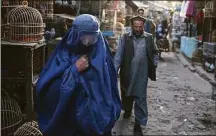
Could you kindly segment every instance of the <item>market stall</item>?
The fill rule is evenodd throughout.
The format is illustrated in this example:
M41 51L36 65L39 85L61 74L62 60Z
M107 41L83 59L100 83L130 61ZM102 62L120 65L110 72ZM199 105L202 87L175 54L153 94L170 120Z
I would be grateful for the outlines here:
M194 52L198 49L199 46L198 45L199 42L197 38L196 28L196 24L194 20L194 16L195 18L197 8L196 7L196 2L191 0L186 0L188 1L183 1L181 9L180 15L182 18L182 22L179 26L179 28L181 32L181 50L189 59L193 59L194 55L193 57Z
M109 44L110 49L113 54L115 54L117 46L118 39L121 37L124 32L124 26L126 22L125 19L125 11L126 13L125 7L125 3L126 2L117 0L118 1L112 1L106 2L108 1L103 1L101 4L101 11L102 13L100 18L101 24L101 30L103 34L103 35L107 40Z
M214 1L208 1L205 6L204 13L204 24L202 36L203 48L203 67L206 71L211 72L212 72L216 71L215 69L215 64L216 46L216 42L215 38L216 34L216 2ZM216 72L215 73L215 78L216 76Z
M36 131L40 132L38 128L32 129L28 125L28 128L18 128L26 121L31 121L36 119L34 97L35 99L35 87L38 80L41 72L47 59L54 49L57 44L62 38L57 38L63 36L67 29L70 26L75 17L71 15L59 13L58 15L54 15L54 6L53 0L31 0L27 1L21 0L1 0L2 7L1 28L3 29L1 39L1 47L2 51L1 58L2 63L1 66L1 71L2 79L1 90L5 90L1 100L2 106L2 126L1 130L4 135L12 135L17 130L24 135L33 135L32 131ZM69 22L70 24L66 24Z
M199 8L195 7L197 6L196 1L191 1L187 0L189 1L183 1L181 9L180 15L184 20L185 24L184 25L184 34L185 35L181 34L181 48L180 48L183 53L184 54L194 62L199 62L199 64L203 66L203 67L206 71L211 73L215 72L215 78L216 76L215 60L216 50L216 41L215 37L216 35L216 27L215 23L216 19L216 2L214 1L204 1L197 3L199 4ZM182 25L181 23L180 26Z
M24 2L22 6L15 7L8 12L6 22L7 26L7 30L4 37L1 42L2 50L2 63L1 67L2 83L2 88L14 99L18 102L20 107L21 107L22 111L26 116L28 120L32 120L35 118L34 113L34 86L39 78L39 74L41 71L45 62L45 46L46 44L43 36L44 30L45 25L43 21L42 15L36 8L28 7L27 2ZM16 17L19 16L19 18Z

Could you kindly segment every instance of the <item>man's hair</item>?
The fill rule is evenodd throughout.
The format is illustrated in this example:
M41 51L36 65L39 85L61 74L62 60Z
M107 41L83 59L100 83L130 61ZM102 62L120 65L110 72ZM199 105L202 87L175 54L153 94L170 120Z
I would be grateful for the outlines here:
M141 11L145 12L146 11L142 8L140 8L136 11L138 12Z
M143 21L141 22L145 23L146 19L140 16L136 16L130 19L131 25L133 25L133 22L136 21Z

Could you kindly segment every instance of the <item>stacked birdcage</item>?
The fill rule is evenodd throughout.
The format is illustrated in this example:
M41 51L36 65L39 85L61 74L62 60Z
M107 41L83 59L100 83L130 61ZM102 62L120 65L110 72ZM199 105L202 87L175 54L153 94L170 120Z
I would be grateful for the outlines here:
M38 123L34 121L30 122L28 122L24 124L20 127L19 127L15 133L14 132L14 136L42 136L42 134L39 129Z
M2 136L12 136L15 131L21 126L22 120L22 115L21 110L18 104L12 99L7 95L6 91L1 91L3 95L2 94L1 101L1 132Z
M212 0L213 1L209 1L205 6L205 10L204 15L206 18L216 18L216 2Z
M37 9L42 15L43 19L51 19L53 18L54 6L53 0L34 0L31 4L30 6Z
M2 6L8 6L12 7L20 5L22 5L22 1L24 0L2 0Z
M19 7L17 7L11 10L8 14L7 19L7 23L8 29L6 33L5 34L5 40L12 42L22 42L26 43L37 42L43 39L44 30L45 24L44 25L42 16L38 10L34 8L30 7L28 7L28 3L27 1L23 1L23 5Z

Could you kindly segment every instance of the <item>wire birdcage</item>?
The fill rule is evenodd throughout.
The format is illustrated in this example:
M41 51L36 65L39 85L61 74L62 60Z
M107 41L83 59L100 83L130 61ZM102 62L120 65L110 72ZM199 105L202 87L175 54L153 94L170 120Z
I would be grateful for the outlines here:
M30 7L28 7L28 3L27 1L23 1L23 6L17 7L13 9L8 13L7 20L8 30L6 34L5 35L6 40L12 42L22 42L26 43L37 42L43 39L44 30L45 24L44 25L42 16L38 10L34 8Z
M41 13L43 18L53 18L53 13L54 5L53 0L27 0L28 2L29 7L36 8ZM13 7L22 6L23 4L23 0L2 0L2 6Z
M210 1L205 5L205 9L204 16L208 18L216 18L216 2L214 1Z
M22 5L22 1L24 0L2 0L2 6L15 7L15 6Z
M54 5L53 0L35 0L35 1L31 3L33 4L32 7L37 9L42 15L43 19L52 19L53 17L53 13Z
M5 95L5 97L2 97L1 100L1 132L2 136L12 136L15 131L21 126L22 120L22 115L21 110L19 106L15 101L8 97L8 95Z
M14 136L42 136L42 134L39 129L38 123L34 121L30 122L28 122L24 124L20 127L19 127L15 133L14 132Z

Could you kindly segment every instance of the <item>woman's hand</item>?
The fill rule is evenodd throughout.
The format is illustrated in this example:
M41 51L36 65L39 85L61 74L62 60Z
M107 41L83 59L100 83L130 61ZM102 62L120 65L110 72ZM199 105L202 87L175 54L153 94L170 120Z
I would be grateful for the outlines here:
M87 55L84 55L82 56L77 60L75 64L78 70L78 72L81 72L85 70L89 67L89 61Z

